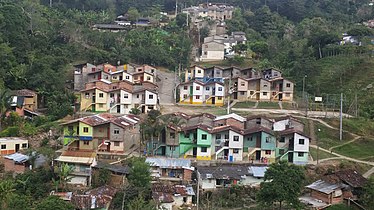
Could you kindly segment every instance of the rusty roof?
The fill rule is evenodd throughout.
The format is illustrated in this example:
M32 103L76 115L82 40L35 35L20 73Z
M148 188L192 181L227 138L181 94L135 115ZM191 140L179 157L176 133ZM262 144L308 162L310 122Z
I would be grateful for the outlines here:
M236 127L237 126L227 125L222 125L224 126L214 127L211 132L212 133L218 133L224 131L231 130L236 132L237 133L242 134L242 130L241 129Z
M182 131L186 131L190 130L199 129L209 132L211 132L212 129L213 128L209 126L204 124L199 124L195 125L184 127L183 126Z
M106 209L110 204L117 191L115 188L107 185L106 185L87 191L85 194L81 195L75 194L77 195L73 195L71 202L76 208L81 209L92 209L93 206L95 208L93 209L101 208L99 209L103 208Z
M80 157L82 157L91 158L96 156L96 153L91 151L77 151L65 150L67 151L63 151L61 155L62 156Z
M19 90L16 90L14 91L17 96L35 96L36 94L36 92L28 89L23 89Z
M368 180L355 170L351 169L349 169L345 170L339 171L335 173L340 180L346 184L347 184L352 187L357 188L359 188L364 187Z
M105 124L110 122L110 120L115 118L115 116L111 114L107 113L101 113L101 114L85 117L80 119L80 122L82 122L88 125L92 126L96 126Z

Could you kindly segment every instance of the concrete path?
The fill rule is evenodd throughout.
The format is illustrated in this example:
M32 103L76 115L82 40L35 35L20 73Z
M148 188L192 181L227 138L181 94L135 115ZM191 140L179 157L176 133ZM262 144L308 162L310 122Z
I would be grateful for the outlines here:
M370 169L370 170L363 174L363 177L368 178L374 173L374 167Z
M256 102L253 108L256 109L258 107L259 103L259 101L256 101Z
M328 150L332 151L333 149L338 148L343 146L354 142L361 138L361 136L355 136L354 139L350 140L351 141L346 142L343 144L337 145L329 148ZM350 133L351 135L355 135L356 134Z
M157 70L157 77L158 79L157 84L159 87L159 93L160 105L165 105L174 104L174 93L177 82L176 74L173 72L159 70L158 72Z
M278 104L281 110L283 109L282 102L280 101L279 100Z
M319 147L319 150L329 153L333 154L333 155L337 156L337 157L322 159L323 160L319 160L319 162L323 162L328 160L339 159L343 159L348 160L354 162L361 163L369 165L374 166L374 162L364 161L352 158L342 155L338 154L339 153L332 152L326 149ZM317 149L317 146L315 145L310 145L310 147Z

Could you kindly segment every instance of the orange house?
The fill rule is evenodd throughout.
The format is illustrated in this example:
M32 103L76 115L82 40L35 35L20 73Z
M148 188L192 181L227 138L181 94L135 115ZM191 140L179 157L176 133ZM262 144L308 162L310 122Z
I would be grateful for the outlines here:
M6 155L15 153L21 150L24 150L28 148L28 140L22 138L16 137L3 137L5 138L0 138L0 155Z

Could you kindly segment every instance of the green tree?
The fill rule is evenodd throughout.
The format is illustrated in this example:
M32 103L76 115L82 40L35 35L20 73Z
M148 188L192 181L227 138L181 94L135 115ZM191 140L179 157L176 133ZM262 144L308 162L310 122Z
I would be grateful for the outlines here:
M70 164L63 163L60 167L59 175L58 173L60 180L61 185L62 183L63 190L65 190L67 185L67 183L73 178L69 175L73 172L74 169L73 166L69 165Z
M288 206L294 208L298 207L300 203L298 199L300 195L303 184L305 177L303 169L301 167L282 161L280 162L271 164L265 173L264 182L261 183L261 188L257 195L256 199L261 205L269 207L275 204L279 204L279 209L282 209L282 205L286 202Z
M6 113L10 108L10 101L11 97L8 90L4 89L0 89L0 131L2 131L2 122L4 118Z
M140 189L143 191L150 189L151 180L150 171L150 167L148 163L146 163L144 158L140 158L134 157L129 161L129 165L131 169L128 179L130 185Z
M130 114L139 115L141 112L142 111L138 108L131 108L130 113Z
M70 203L63 200L58 197L54 196L48 196L48 197L41 201L36 207L36 209L41 210L75 210L75 207L71 204Z
M93 175L93 186L95 187L99 187L108 184L109 181L111 176L111 172L107 169L100 169L96 171L95 172Z
M11 198L14 196L15 186L14 182L10 180L2 180L4 181L0 181L0 205L1 209L3 209L7 208L9 203L10 203Z
M127 204L127 209L130 210L155 210L157 209L156 205L152 202L146 201L141 195L132 200Z
M371 177L368 181L363 190L362 196L361 199L365 206L369 208L374 206L374 177Z
M128 18L131 22L136 22L140 16L140 14L136 8L132 7L130 7L127 12Z

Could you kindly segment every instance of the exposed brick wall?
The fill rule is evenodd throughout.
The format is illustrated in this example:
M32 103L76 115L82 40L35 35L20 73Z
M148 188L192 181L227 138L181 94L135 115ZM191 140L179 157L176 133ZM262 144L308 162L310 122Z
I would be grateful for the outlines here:
M186 181L191 181L192 177L192 170L184 169L184 173L183 180Z
M338 197L332 198L332 194L329 194L329 195L313 190L312 189L311 196L314 198L321 200L326 203L331 204L335 204L342 203L343 199L342 195Z
M21 174L25 172L27 170L28 170L27 166L23 165L21 165L15 164L13 160L5 159L3 160L5 172L13 172L17 174Z

